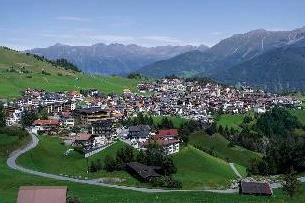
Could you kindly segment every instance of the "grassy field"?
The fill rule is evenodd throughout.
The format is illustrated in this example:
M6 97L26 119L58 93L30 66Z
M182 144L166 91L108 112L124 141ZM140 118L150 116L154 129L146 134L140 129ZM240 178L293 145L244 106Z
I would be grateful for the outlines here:
M0 146L4 146L9 145L15 143L18 139L18 137L16 136L9 136L5 134L0 134Z
M230 180L237 178L234 173L226 162L221 159L214 157L191 146L186 146L188 147L183 148L179 153L174 156L174 162L177 168L177 172L174 176L183 183L183 187L187 189L200 189L213 187L214 188L223 186L227 186L230 182Z
M49 91L60 91L77 90L84 89L95 88L99 90L104 93L123 93L123 89L129 89L135 91L139 80L131 79L124 78L116 76L104 76L81 74L81 73L69 75L60 76L56 75L46 75L39 73L22 74L18 73L14 73L2 72L0 75L0 98L17 97L21 95L21 91L27 88L32 88L43 89Z
M19 52L11 50L6 49L2 47L0 47L0 70L6 70L11 67L15 70L17 71L24 70L31 72L40 72L43 70L47 71L49 73L55 74L59 73L64 74L72 74L75 72L68 70L63 69L65 68L60 67L56 67L49 63L48 62L39 60L32 56Z
M220 125L225 128L227 125L229 129L230 128L232 127L238 130L240 130L241 129L239 125L242 124L244 116L240 114L225 114L221 115L216 121L218 125Z
M233 162L239 164L239 165L248 166L251 160L255 158L260 158L259 154L256 153L239 146L230 147L229 145L229 141L221 135L217 134L210 136L206 134L203 132L195 132L190 136L189 143L199 148L206 150L213 151L216 155L216 156L228 161L229 162Z
M291 110L289 111L292 115L296 116L300 123L304 126L305 126L305 110ZM305 132L304 129L300 128L298 129L296 129L293 131L294 135L299 136L305 136Z
M58 138L54 138L44 136L40 138L40 143L36 148L20 157L17 161L19 164L32 169L57 174L64 174L72 176L78 176L91 178L108 177L116 177L126 180L118 184L127 185L133 185L135 186L144 185L124 171L118 171L110 173L103 170L97 173L91 173L87 174L87 163L85 158L77 152L73 152L68 156L64 156L64 153L68 148L62 144ZM176 177L183 182L183 187L187 189L193 188L199 188L223 186L227 185L231 181L229 180L235 178L233 171L229 168L228 164L222 160L211 156L189 146L177 154L174 159L178 170ZM114 155L116 151L125 145L123 142L117 142L108 148L90 158L89 161L99 159L104 160L105 155L110 154ZM215 173L214 168L218 168L220 170ZM62 163L60 164L49 164L51 163Z
M16 148L17 148L25 144L29 139L28 137L20 138L17 136L10 136L6 134L0 134L0 155L6 156L12 151Z
M114 203L140 203L144 202L165 203L177 203L212 202L217 203L230 202L239 203L243 202L252 203L280 203L293 202L298 203L305 199L305 185L302 185L301 192L291 200L280 190L275 190L273 197L248 196L235 194L218 194L206 192L182 192L160 193L145 193L130 191L94 186L54 180L39 177L25 174L7 168L4 157L0 157L0 203L11 203L16 202L19 187L25 185L65 186L68 186L70 195L79 197L82 202L87 203L105 202Z
M167 116L173 123L175 128L180 128L183 123L187 122L187 119L181 117L171 116ZM159 124L164 116L153 116L153 119L155 124Z
M131 203L149 202L160 203L164 202L169 203L182 203L205 202L212 202L217 203L228 202L241 203L239 202L256 203L264 202L269 203L283 203L290 202L297 203L302 202L305 198L305 185L302 185L300 192L297 196L290 200L280 189L275 190L272 197L249 196L234 194L218 194L207 192L181 192L159 193L146 193L109 188L82 184L78 184L64 181L58 181L22 173L8 168L6 164L6 157L0 154L0 203L11 203L16 202L19 187L22 186L38 185L43 186L68 186L69 190L69 195L80 197L81 202L90 203L102 202L117 203ZM19 142L18 140L7 142L1 138L0 142L2 146L0 147L12 148L13 146L17 147Z
M69 148L62 144L59 138L55 138L44 136L40 137L39 145L34 149L21 156L17 161L17 163L24 166L35 170L40 171L48 172L54 174L62 174L72 176L92 178L111 177L119 178L125 181L117 184L130 185L140 185L140 182L135 179L126 172L122 171L109 172L102 170L96 173L91 173L87 174L87 160L79 152L73 151L67 156L64 155L64 152ZM114 155L120 148L124 147L125 143L118 141L112 145L101 152L92 156L88 158L88 162L90 165L90 161L100 159L103 165L104 158L107 154ZM49 164L51 163L61 163L59 164Z
M304 125L305 125L305 110L290 110L290 113L298 118L299 121Z
M102 76L79 73L64 69L64 68L55 66L45 61L38 60L32 56L29 56L23 53L5 49L0 47L0 98L7 98L20 96L20 91L24 90L27 88L33 88L44 89L50 91L62 91L95 88L105 93L122 93L123 89L130 89L135 91L136 87L140 80L138 79L130 79L114 76ZM42 74L42 71L45 71L49 74ZM8 71L10 68L14 70L13 72Z

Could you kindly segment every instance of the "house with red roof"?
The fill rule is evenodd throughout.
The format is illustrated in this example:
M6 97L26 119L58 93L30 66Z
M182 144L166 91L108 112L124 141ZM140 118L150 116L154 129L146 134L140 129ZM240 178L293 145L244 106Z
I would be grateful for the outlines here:
M32 125L32 133L36 134L41 133L45 133L49 134L53 133L57 133L59 128L60 124L59 120L55 119L49 119L43 120L37 119L39 120L35 120Z
M156 134L155 136L156 138L165 140L172 139L178 139L178 133L177 129L164 129L166 130L162 129L164 130L159 130Z
M179 152L180 148L180 143L178 137L178 133L177 129L168 129L164 130L160 130L152 137L144 143L144 149L147 145L152 144L157 144L163 147L164 150L167 155L170 155Z

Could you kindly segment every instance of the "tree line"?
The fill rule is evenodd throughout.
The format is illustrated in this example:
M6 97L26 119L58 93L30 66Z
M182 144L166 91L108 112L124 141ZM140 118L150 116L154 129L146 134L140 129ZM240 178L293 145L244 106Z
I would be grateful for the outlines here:
M47 62L53 65L54 66L59 66L65 68L67 70L72 70L77 72L81 72L81 70L75 65L67 60L68 59L61 58L53 60L48 59L43 56L40 56L36 54L26 53L26 55L31 56L37 59L38 60Z

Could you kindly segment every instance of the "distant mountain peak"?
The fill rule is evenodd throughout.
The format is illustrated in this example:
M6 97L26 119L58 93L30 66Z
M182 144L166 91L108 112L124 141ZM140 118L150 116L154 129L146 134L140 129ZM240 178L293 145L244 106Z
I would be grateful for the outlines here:
M57 43L53 45L54 47L67 46L67 45L61 43Z
M206 48L204 46L198 47L189 45L183 46L166 46L146 47L134 44L129 44L127 45L119 43L113 43L109 44L99 43L89 46L72 46L58 43L48 48L38 48L26 51L32 53L40 55L50 59L65 58L78 66L84 72L107 74L126 74L137 71L140 68L144 66L160 60L165 60L183 53L198 49L203 52Z

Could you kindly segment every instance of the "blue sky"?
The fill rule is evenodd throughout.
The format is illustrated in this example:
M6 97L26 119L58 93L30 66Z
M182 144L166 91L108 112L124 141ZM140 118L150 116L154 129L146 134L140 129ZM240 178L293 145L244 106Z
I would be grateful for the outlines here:
M36 47L47 47L58 42L73 45L89 45L101 42L108 43L139 44L144 46L196 44L205 44L211 46L223 39L237 33L243 33L253 29L264 28L268 30L288 30L305 26L305 0L299 0L184 0L87 0L0 0L0 45L4 45L21 50Z

